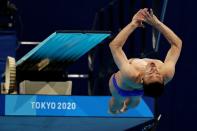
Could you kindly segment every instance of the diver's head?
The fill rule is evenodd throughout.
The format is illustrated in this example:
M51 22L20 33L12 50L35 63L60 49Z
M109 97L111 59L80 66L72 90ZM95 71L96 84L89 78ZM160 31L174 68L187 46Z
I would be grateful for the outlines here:
M152 63L148 63L145 70L143 77L143 86L144 92L146 96L154 97L158 97L161 96L164 90L164 79L162 75L163 74L160 74L155 63L151 62Z

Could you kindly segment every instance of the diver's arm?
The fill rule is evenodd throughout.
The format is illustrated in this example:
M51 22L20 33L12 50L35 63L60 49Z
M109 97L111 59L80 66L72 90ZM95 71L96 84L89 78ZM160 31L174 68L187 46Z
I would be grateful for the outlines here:
M153 13L152 9L151 8L150 13L146 10L143 12L142 12L145 18L144 21L149 24L151 25L164 35L164 36L167 40L171 46L170 49L169 49L164 62L164 66L163 70L165 77L169 80L167 81L171 80L174 75L175 71L175 66L177 62L181 52L182 46L182 42L180 38L168 27L163 23L157 19L157 18Z
M110 49L114 60L120 71L121 71L128 72L126 71L124 70L129 68L129 62L123 50L122 51L122 47L123 47L125 43L128 38L137 27L139 27L143 26L142 21L143 21L143 17L141 13L142 10L139 10L134 16L131 22L119 32L119 33L110 44ZM131 66L130 71L132 71L134 75L135 73L135 71Z

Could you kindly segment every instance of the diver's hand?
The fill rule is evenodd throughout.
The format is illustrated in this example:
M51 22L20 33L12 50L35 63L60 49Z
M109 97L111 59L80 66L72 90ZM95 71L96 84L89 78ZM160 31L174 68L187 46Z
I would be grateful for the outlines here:
M156 16L154 14L152 9L151 8L149 12L147 8L145 9L144 10L143 8L142 13L144 17L144 22L145 22L150 25L154 27L158 25L160 22Z
M144 26L142 22L144 21L144 17L143 12L142 14L143 9L140 9L133 17L131 23L137 27L144 27Z

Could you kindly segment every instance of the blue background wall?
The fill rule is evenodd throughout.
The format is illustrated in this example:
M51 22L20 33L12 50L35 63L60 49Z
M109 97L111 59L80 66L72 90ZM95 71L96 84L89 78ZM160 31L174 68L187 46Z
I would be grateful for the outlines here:
M197 47L196 42L196 36L195 36L197 29L194 25L197 22L195 18L196 17L195 10L195 1L180 1L177 0L173 1L169 1L165 22L168 25L180 36L183 42L183 49L179 60L176 67L176 73L174 78L172 82L168 85L166 89L166 93L160 100L160 109L164 116L161 121L161 130L170 130L174 131L183 130L190 130L192 131L197 130L195 123L195 119L197 115L196 111L197 107L195 100L197 99L196 91L197 91L195 82L196 78L197 68L196 70L197 65L196 58L196 51ZM162 46L161 44L160 50L162 50Z
M197 97L196 93L197 91L195 82L197 70L196 53L197 48L196 41L197 28L196 26L197 20L195 19L196 15L196 2L192 0L187 1L179 0L168 1L168 5L164 23L170 27L183 40L183 49L179 60L176 67L176 73L172 82L167 85L165 93L159 100L159 111L162 115L161 121L159 125L159 131L193 131L197 130L195 118L197 117L197 105L195 101ZM34 0L30 1L24 0L18 0L13 2L16 4L19 13L21 17L21 21L16 28L20 31L19 36L19 40L28 41L40 41L46 38L50 34L56 30L89 30L92 28L95 12L108 4L110 0L72 0L73 1L65 0ZM159 52L159 57L164 58L166 52L169 47L165 39L162 36ZM128 55L133 56L138 56L138 49L140 49L139 45L127 45ZM125 15L123 23L125 26L129 21L132 14L128 8L129 6L125 3ZM135 44L143 43L140 39L140 34L143 30L139 29L130 40ZM113 62L108 64L104 62L106 64L108 73L112 73L116 68ZM113 33L116 34L119 28L120 22L115 19L113 29ZM109 51L108 46L102 46L97 49L98 52L109 52ZM103 62L104 58L112 59L110 53L107 53L106 57L101 56L97 62ZM104 26L104 30L108 30L110 29L109 25L105 22ZM141 4L136 4L133 12L140 8ZM116 14L118 9L115 5L114 9ZM151 42L149 37L145 40L150 42ZM109 17L105 16L106 20ZM146 4L150 5L147 1ZM146 29L149 29L148 25ZM107 70L103 70L104 73Z

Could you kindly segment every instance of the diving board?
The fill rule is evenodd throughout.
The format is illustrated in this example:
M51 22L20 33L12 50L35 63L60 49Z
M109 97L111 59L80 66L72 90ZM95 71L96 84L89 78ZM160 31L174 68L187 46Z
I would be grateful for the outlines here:
M120 114L112 114L108 113L108 103L111 96L61 96L39 95L1 95L0 98L2 104L1 108L4 106L4 109L1 110L0 114L4 116L4 120L0 118L0 126L5 128L6 122L8 125L8 120L11 125L13 125L17 127L20 121L14 121L15 118L17 120L24 119L22 126L24 127L32 122L36 127L31 126L32 130L38 126L40 128L46 126L47 123L52 123L49 125L50 129L54 129L60 126L64 129L81 130L86 130L101 129L99 130L115 129L114 127L119 130L128 129L151 120L153 119L153 112L143 99L136 108L131 109L124 113Z
M5 114L3 115L15 115L36 116L79 116L90 117L94 116L99 117L153 117L153 114L151 110L146 104L143 100L140 102L139 106L124 113L115 115L113 114L108 113L108 104L110 97L111 96L60 96L40 95L5 95Z
M42 65L44 65L43 71L44 70L60 70L66 66L80 58L82 56L94 47L100 43L111 35L109 32L83 32L77 31L79 32L69 31L57 31L53 33L29 52L17 61L16 64L17 70L25 70L38 71L41 66L41 71L42 69Z

